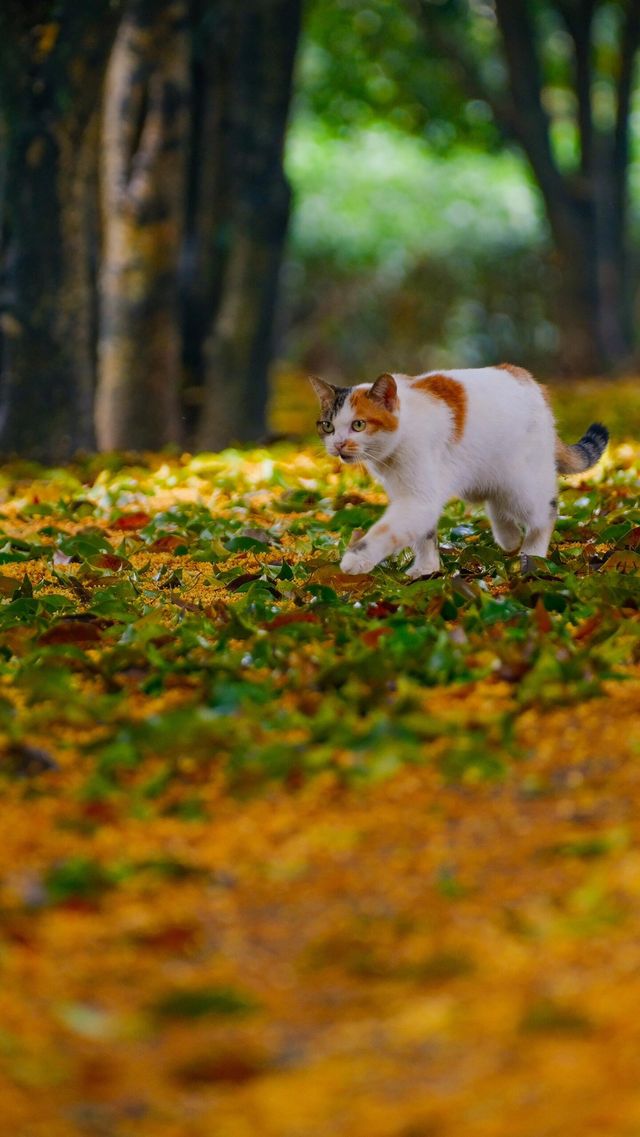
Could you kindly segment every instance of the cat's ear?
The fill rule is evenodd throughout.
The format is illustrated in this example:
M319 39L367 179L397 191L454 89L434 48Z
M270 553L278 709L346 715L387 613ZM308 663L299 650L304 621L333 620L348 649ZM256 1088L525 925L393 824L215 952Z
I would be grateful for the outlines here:
M309 381L319 399L321 406L332 406L335 400L336 392L336 388L320 378L313 376L309 376Z
M398 399L396 382L393 376L389 373L382 373L376 380L368 392L369 399L380 404L388 410L392 410L396 407Z

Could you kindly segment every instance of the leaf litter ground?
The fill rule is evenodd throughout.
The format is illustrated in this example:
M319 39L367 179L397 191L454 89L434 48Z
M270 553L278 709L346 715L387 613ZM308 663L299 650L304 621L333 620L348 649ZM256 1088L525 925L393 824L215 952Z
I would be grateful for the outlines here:
M528 580L494 547L483 512L452 503L440 525L446 576L408 584L397 560L366 578L340 574L339 550L383 509L384 495L357 472L340 470L312 447L292 446L182 458L110 456L47 472L22 464L3 469L0 529L0 726L2 733L4 852L0 888L0 1070L3 1117L17 1137L250 1137L459 1137L640 1135L638 999L640 995L640 828L636 806L640 779L639 446L617 441L594 476L565 482L551 555ZM584 388L601 418L634 430L635 386ZM559 395L564 419L586 425L574 390Z

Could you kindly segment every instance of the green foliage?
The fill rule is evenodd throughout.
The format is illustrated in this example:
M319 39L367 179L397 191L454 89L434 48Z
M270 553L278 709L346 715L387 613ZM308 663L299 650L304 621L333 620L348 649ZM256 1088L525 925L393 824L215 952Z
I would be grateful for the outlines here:
M306 454L283 448L187 459L153 469L79 470L42 526L29 507L40 494L37 480L0 540L13 550L15 576L0 591L0 677L5 695L2 713L9 775L55 770L61 752L83 753L86 773L80 796L90 804L124 793L133 811L176 811L171 786L193 782L192 801L199 817L198 786L217 771L242 793L273 779L297 780L324 770L346 781L383 778L404 763L435 761L447 780L480 780L500 776L520 754L516 726L523 711L581 702L602 693L604 680L625 676L628 662L640 659L638 552L640 527L635 466L622 464L600 485L565 488L550 561L539 560L529 579L493 545L484 513L451 503L440 524L444 575L408 583L402 557L388 561L367 578L345 577L337 561L355 529L367 528L381 511L370 484L359 472L332 471ZM73 862L59 866L46 886L52 899L87 895L108 885L110 877L93 864ZM468 687L489 692L481 710L473 703L452 717L435 710L428 693ZM508 693L491 702L494 683L507 684ZM81 522L61 521L82 503Z
M592 1024L586 1015L579 1009L559 1004L549 999L541 999L531 1005L523 1016L520 1029L523 1033L560 1034L565 1034L581 1036L590 1033L593 1029Z
M365 9L358 0L313 0L309 6L301 59L300 105L303 110L343 134L385 123L427 142L432 151L449 152L469 143L485 154L513 141L497 108L510 97L506 62L492 6L461 0L369 0ZM567 170L577 166L579 145L578 103L575 94L575 54L560 3L547 0L527 4L537 45L544 107L550 119L552 144L558 164ZM597 128L608 129L614 119L620 66L620 38L626 6L618 0L599 0L592 30L592 66L596 83L592 109Z
M45 880L45 890L47 898L52 904L76 901L90 901L116 882L117 875L108 872L97 863L82 857L74 857L60 862L52 867Z
M447 157L440 156L422 139L412 139L382 121L347 137L323 124L299 117L289 136L287 167L300 200L293 227L294 249L306 257L331 257L339 267L370 268L396 279L426 257L472 253L491 246L527 245L540 239L541 223L536 195L525 176L521 160L513 155L484 155L460 148Z
M487 104L479 98L461 96L460 70L434 38L424 34L416 4L391 0L370 0L365 7L357 0L313 0L308 9L301 64L301 105L307 111L344 133L384 121L410 134L421 136L436 150L471 140L493 150L500 141ZM459 41L466 41L468 51L485 52L496 44L491 21L471 17L466 3L446 1L428 7L428 19L436 21L446 35L454 32Z
M152 1009L158 1015L164 1018L191 1019L207 1016L232 1016L245 1015L257 1009L255 1001L245 994L228 987L208 987L193 989L178 989L170 992L158 999Z
M411 372L432 366L473 365L510 357L536 367L546 363L557 339L545 233L539 203L520 159L512 155L481 155L465 149L440 157L426 143L381 123L347 138L300 117L289 134L288 165L298 204L294 216L286 286L292 319L288 342L291 359L314 370L319 357L341 382L387 365Z
M517 141L506 63L492 6L459 0L370 0L364 8L357 0L317 0L309 5L302 50L297 108L289 138L288 165L297 200L287 287L291 322L286 354L303 368L350 380L386 368L410 371L446 366L471 366L501 359L515 359L545 375L555 372L563 332L558 299L558 261L552 256L542 197ZM581 170L574 50L559 2L528 4L539 54L543 105L549 119L551 151L570 191ZM597 130L610 131L615 111L624 5L615 0L597 4L591 56L594 78L592 109ZM638 92L631 117L630 223L637 232L640 180Z

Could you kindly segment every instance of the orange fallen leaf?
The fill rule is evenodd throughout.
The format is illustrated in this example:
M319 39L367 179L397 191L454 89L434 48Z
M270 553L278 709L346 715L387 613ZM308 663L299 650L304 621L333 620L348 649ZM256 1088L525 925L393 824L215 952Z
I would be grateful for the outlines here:
M549 613L544 606L542 599L538 597L534 610L534 617L539 631L543 634L549 633L553 629L553 624Z
M150 515L141 511L124 514L113 523L113 528L120 530L133 530L142 528L148 524L151 520Z
M391 629L386 627L379 627L363 632L360 637L365 644L370 647L377 647L380 638L392 634Z

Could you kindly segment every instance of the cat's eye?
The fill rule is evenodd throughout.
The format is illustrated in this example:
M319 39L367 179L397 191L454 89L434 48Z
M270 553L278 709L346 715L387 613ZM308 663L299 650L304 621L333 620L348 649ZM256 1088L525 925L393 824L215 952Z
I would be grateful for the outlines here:
M328 435L334 433L335 429L332 423L328 420L321 420L317 422L318 429L324 434Z
M358 419L353 421L351 425L351 429L357 432L365 431L366 427L366 420Z

